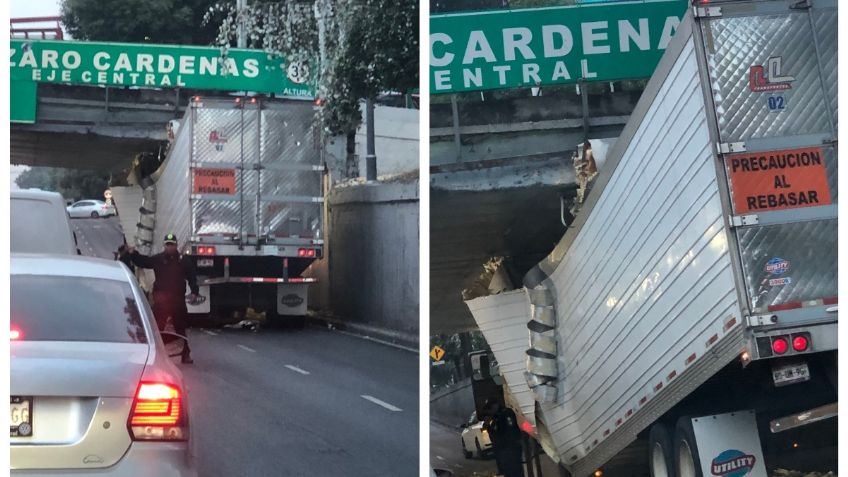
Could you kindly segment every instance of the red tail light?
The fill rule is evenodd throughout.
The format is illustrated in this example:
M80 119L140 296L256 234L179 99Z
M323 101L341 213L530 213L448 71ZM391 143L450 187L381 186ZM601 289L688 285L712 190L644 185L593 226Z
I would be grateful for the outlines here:
M142 382L139 386L134 400L128 424L134 440L187 440L187 431L185 413L183 406L183 395L179 388L172 384L148 382Z
M217 249L213 246L201 246L197 248L197 254L200 255L207 256L211 256L215 255Z
M788 349L788 344L787 340L783 337L777 337L772 340L772 349L775 354L784 354Z
M313 249L300 248L298 251L298 256L301 257L306 257L311 258L316 257L316 251L317 250Z
M23 333L17 328L13 326L10 330L10 340L14 341L21 340L23 337Z
M797 335L793 337L792 342L793 349L798 352L802 352L807 350L809 346L809 338L804 335Z

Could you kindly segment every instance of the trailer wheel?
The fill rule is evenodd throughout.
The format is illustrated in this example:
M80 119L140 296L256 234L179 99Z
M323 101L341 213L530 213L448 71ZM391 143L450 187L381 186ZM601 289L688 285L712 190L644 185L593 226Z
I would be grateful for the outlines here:
M677 477L703 477L697 444L692 426L691 417L684 416L678 419L675 431L674 446L674 467Z
M649 464L651 477L676 477L674 462L674 447L671 434L665 424L657 422L651 428L649 435Z

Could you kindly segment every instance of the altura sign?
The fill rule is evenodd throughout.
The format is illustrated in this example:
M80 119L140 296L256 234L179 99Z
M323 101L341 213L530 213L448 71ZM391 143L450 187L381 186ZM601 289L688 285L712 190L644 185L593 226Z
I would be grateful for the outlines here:
M222 58L220 49L211 47L164 45L32 40L11 39L11 80L70 84L148 87L181 87L197 89L264 92L297 97L314 97L314 91L305 65L288 65L281 57L272 57L259 50L230 49L226 58Z
M430 85L432 93L442 93L569 83L581 81L606 81L650 77L678 26L688 4L686 0L618 3L520 10L478 12L430 16Z

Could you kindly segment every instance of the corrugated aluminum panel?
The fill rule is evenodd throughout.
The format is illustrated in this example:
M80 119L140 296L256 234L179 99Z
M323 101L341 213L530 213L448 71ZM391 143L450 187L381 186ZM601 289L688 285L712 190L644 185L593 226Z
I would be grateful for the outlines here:
M834 129L838 127L838 96L837 37L838 12L836 8L820 8L816 5L812 11L812 17L819 45L819 60L826 94L829 101Z
M602 444L610 430L615 437L615 421L631 409L637 417L641 399L655 396L654 386L672 371L681 372L685 358L697 349L699 362L705 343L713 333L720 333L727 317L740 315L717 179L694 48L690 39L676 60L633 137L606 185L592 193L601 194L589 216L549 278L556 290L558 348L560 352L559 403L541 405L542 414L563 462L570 465L588 454L597 440ZM621 446L635 438L635 433L618 441ZM600 463L586 461L579 468Z
M118 212L118 217L126 243L131 245L135 245L136 226L139 222L140 214L139 209L142 205L142 200L143 196L142 189L138 186L130 186L128 187L111 187L114 202Z
M262 231L272 234L292 234L292 230L303 230L295 235L307 234L316 237L321 237L322 212L323 208L320 202L298 204L278 201L271 202L270 198L275 196L322 197L323 187L321 170L310 170L309 166L321 166L314 107L307 103L288 103L281 105L271 105L262 111L261 130L262 191L263 199Z
M757 227L745 227L738 232L746 285L751 302L751 308L756 313L767 313L769 306L837 296L837 219L831 219Z
M727 17L705 20L703 26L707 44L707 57L719 124L720 137L723 142L734 142L752 138L787 136L831 132L830 122L826 110L825 100L820 79L816 51L808 15L804 9L791 13L775 15ZM789 89L775 93L785 98L785 109L779 112L770 112L767 101L771 93L751 91L749 78L752 67L766 65L771 57L781 57L781 76L793 76Z
M168 233L175 233L182 247L188 242L191 233L189 193L191 188L191 179L189 171L189 159L191 143L191 137L188 124L189 111L181 122L181 126L167 156L166 160L154 176L156 180L156 209L152 253L157 253L162 250L164 236Z
M534 398L524 376L526 369L526 356L525 352L528 347L528 336L527 323L530 306L525 290L521 289L500 294L482 297L466 302L479 327L496 357L502 374L511 394L520 407L521 411L526 419L535 425Z

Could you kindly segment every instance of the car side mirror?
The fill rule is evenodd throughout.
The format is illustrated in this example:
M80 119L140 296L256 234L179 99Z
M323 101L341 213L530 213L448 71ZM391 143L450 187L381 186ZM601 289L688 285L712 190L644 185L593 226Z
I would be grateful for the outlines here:
M160 332L167 352L169 357L176 357L182 355L187 345L187 339L181 335L175 333L162 331L164 332Z

